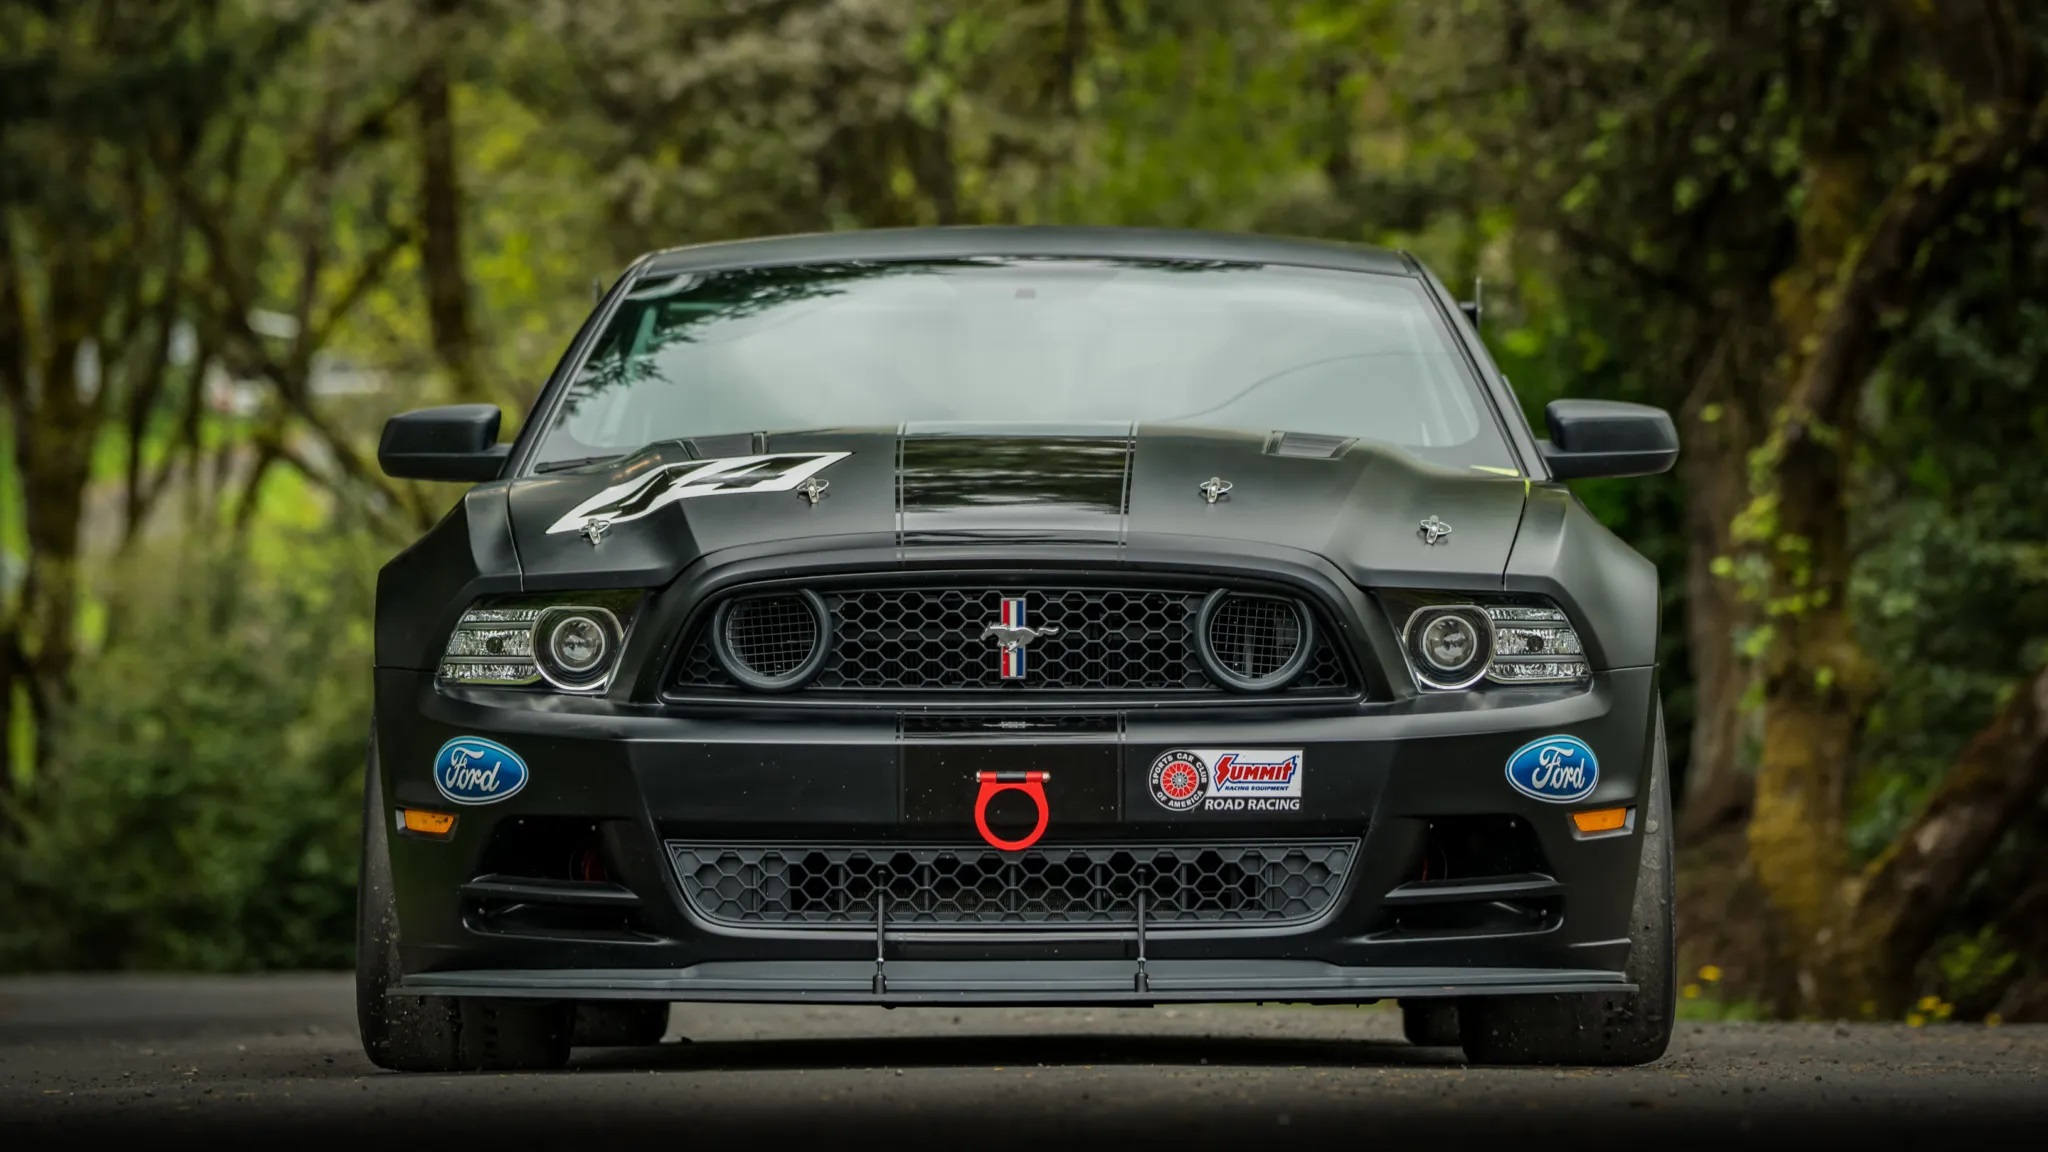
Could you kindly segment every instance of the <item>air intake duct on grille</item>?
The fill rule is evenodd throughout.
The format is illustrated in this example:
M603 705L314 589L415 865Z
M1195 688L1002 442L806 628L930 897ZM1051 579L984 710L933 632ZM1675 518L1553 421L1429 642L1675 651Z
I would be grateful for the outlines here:
M760 691L784 691L798 688L816 675L826 660L832 636L824 600L808 589L791 592L739 597L724 602L714 616L711 629L712 650L722 669L737 682Z
M1283 687L1299 675L1307 663L1314 644L1312 616L1297 600L1281 596L1218 590L1204 600L1197 619L1198 654L1210 675L1223 686L1241 692L1258 692Z

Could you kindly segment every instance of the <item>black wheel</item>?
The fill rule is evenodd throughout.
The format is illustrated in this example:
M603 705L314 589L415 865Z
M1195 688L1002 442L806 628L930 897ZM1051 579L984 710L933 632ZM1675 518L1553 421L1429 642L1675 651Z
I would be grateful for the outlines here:
M665 1002L631 1001L578 1002L575 1009L572 1045L580 1047L645 1047L659 1044L668 1030L670 1005Z
M356 985L359 1029L366 1054L377 1066L398 1071L439 1072L560 1068L568 1061L571 1008L561 1003L390 995L388 991L398 975L396 910L390 873L388 819L382 796L379 761L373 735L365 777L364 822L358 894Z
M1658 711L1649 800L1641 816L1646 819L1635 899L1631 914L1632 944L1624 971L1639 990L1628 994L1563 995L1467 1000L1459 1004L1460 1037L1468 1059L1475 1064L1640 1065L1662 1057L1672 1035L1676 1001L1673 842L1665 735L1661 707Z
M1429 999L1416 1001L1402 1001L1400 1005L1404 1038L1417 1047L1458 1047L1461 1043L1456 1000L1447 999Z

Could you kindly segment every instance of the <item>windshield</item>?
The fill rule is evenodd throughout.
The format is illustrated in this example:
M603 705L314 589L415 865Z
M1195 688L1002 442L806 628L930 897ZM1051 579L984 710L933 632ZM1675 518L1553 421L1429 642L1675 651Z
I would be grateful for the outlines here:
M1177 424L1249 431L1333 434L1395 445L1440 465L1510 469L1514 464L1496 423L1419 279L1272 265L1003 258L766 267L648 277L631 289L557 407L534 459L536 466L629 453L658 441L719 435L911 424Z

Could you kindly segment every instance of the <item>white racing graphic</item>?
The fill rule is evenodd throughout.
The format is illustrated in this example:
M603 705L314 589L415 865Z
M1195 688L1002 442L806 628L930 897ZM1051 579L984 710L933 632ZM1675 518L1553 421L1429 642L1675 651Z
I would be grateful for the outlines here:
M823 469L852 455L848 451L766 454L705 461L689 461L665 465L637 478L601 491L565 515L548 529L549 534L580 532L595 523L606 528L645 517L664 506L690 498L715 495L793 491Z

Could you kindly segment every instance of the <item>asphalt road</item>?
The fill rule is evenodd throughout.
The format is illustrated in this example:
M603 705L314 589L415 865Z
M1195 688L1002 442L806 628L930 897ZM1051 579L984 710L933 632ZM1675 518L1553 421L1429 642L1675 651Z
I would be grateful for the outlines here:
M182 1143L187 1136L493 1149L650 1139L678 1148L850 1146L889 1143L974 1149L1102 1146L1396 1147L1480 1139L1549 1144L1547 1137L1654 1140L1657 1152L1778 1136L1854 1141L1854 1148L1947 1146L1984 1134L2021 1138L2038 1147L2048 1131L2048 1027L1682 1024L1670 1055L1650 1068L1614 1070L1469 1069L1454 1050L1417 1050L1399 1040L1398 1015L1386 1009L1208 1006L1130 1010L987 1010L686 1006L674 1010L668 1042L655 1049L581 1051L571 1070L559 1074L408 1076L375 1071L358 1050L347 977L317 975L249 978L43 978L0 981L0 1149L66 1146L107 1135Z

